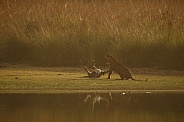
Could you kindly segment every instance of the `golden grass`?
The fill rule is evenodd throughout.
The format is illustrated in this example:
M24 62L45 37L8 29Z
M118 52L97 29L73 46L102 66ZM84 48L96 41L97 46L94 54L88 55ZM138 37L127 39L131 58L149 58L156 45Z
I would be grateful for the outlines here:
M104 55L110 53L116 57L122 62L132 67L158 67L174 69L182 69L184 60L183 56L184 46L184 20L183 1L179 0L162 0L158 1L138 0L99 0L101 1L95 0L66 0L62 1L58 0L22 0L18 1L14 0L5 0L1 2L0 18L0 57L1 55L0 61L15 63L29 63L39 65L53 66L84 65L88 64L93 59L97 60L101 65L104 64Z

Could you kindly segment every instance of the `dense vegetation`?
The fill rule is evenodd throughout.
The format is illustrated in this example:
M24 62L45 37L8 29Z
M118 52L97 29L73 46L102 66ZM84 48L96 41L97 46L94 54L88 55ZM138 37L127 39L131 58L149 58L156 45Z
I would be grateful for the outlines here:
M184 70L184 6L184 1L180 0L2 0L0 3L0 62L26 64L44 66L70 66L89 65L92 59L95 59L99 65L104 65L104 56L109 53L115 56L120 62L129 66L130 67L146 67L168 69L173 69Z

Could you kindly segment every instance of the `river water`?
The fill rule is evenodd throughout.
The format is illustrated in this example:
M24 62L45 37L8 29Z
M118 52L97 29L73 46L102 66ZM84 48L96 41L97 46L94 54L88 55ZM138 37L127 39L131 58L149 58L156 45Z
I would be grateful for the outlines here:
M62 93L60 94L0 94L0 122L184 122L184 93Z

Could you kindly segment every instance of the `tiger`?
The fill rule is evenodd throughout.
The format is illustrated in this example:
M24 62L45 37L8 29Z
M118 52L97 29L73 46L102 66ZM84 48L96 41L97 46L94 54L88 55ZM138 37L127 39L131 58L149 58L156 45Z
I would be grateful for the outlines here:
M109 67L109 71L108 78L106 79L110 79L110 77L113 71L114 71L118 74L120 75L121 80L127 79L126 80L130 79L138 81L143 81L141 80L137 80L133 78L130 70L125 66L119 63L114 57L110 55L106 55L105 57L107 62L111 63L110 64ZM147 82L147 79L146 80Z
M99 69L95 66L95 62L93 59L93 71L91 72L86 68L88 67L84 67L84 68L88 75L88 77L93 78L99 78L103 75L109 71L107 70L103 70Z

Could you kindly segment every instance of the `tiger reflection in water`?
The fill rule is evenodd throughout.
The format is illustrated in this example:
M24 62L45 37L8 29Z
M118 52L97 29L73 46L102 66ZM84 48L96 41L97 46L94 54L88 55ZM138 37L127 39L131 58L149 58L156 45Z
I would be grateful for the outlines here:
M88 77L93 78L99 78L106 73L110 71L108 70L103 70L99 69L95 66L95 62L93 59L93 71L92 72L87 69L87 67L84 67L84 68L88 75Z
M120 93L116 92L112 93L111 92L97 93L96 92L87 94L85 98L84 96L84 103L89 105L91 106L92 104L92 108L93 110L99 107L107 108L110 112L114 112L112 111L119 109L120 106L128 106L133 102L137 100L138 99L133 98L134 94L131 93L133 92L128 91L130 92L118 92Z
M106 103L104 104L108 106L106 107L109 107L109 103L111 99L112 101L112 97L111 93L105 94L101 94L96 93L92 94L88 94L84 100L85 103L90 102L92 102L92 106L94 110L95 104L100 104L101 102Z

